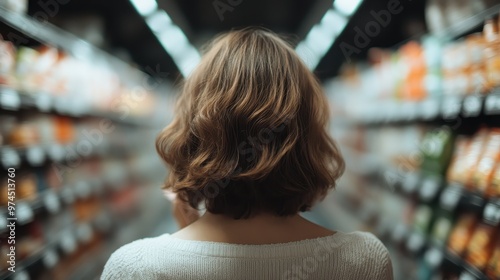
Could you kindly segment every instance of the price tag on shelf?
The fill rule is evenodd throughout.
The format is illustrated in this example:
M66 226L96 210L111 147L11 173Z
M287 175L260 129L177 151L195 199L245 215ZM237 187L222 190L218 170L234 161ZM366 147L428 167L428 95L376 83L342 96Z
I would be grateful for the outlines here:
M34 215L33 210L28 203L22 202L18 202L16 205L16 210L15 215L19 224L22 225L26 224L32 221L33 221Z
M16 271L13 276L12 280L29 280L31 279L29 275L26 271L22 270L17 270L16 268Z
M420 197L423 201L427 202L431 201L435 197L439 190L440 185L440 181L439 179L430 177L426 177L423 181L419 193Z
M442 112L442 116L446 119L452 119L456 118L459 114L461 109L462 104L461 100L462 101L461 97L449 95L444 97L441 110Z
M420 234L413 232L415 233L410 234L409 238L407 240L406 245L409 251L416 253L422 249L425 244L425 240L423 236Z
M463 115L466 117L475 117L479 115L481 111L482 105L482 97L477 95L470 95L472 96L468 96L464 99L463 110Z
M0 149L1 158L2 164L5 168L9 168L13 167L15 168L19 167L21 160L19 155L17 151L11 148L7 147Z
M37 94L35 98L35 104L39 111L40 110L42 112L46 112L50 111L51 107L51 103L52 103L50 95L43 93L41 93L41 92Z
M435 247L433 247L426 251L424 258L425 262L433 268L436 268L440 266L444 257L444 256L443 252L439 249Z
M492 201L490 201L485 207L483 213L483 219L488 223L494 226L498 226L500 223L500 203L496 203Z
M42 164L45 160L45 154L42 148L38 146L31 146L33 147L29 147L26 151L26 158L29 163L34 166L38 166Z
M0 106L5 109L10 110L17 110L20 108L21 104L21 99L17 91L7 88L3 88L1 89L0 90Z
M489 115L498 114L500 114L500 94L498 93L492 93L487 96L485 102L485 113Z
M439 113L439 103L437 99L435 98L429 98L424 101L420 103L420 108L421 112L420 113L422 117L422 118L426 119L426 120L435 118Z
M70 230L66 230L61 234L60 239L60 246L63 252L68 255L74 252L77 248L77 243L74 235Z
M42 261L45 267L50 269L51 268L55 267L55 266L59 261L59 257L55 250L50 248L44 252L42 259Z
M459 203L462 193L461 189L457 187L454 187L448 186L442 193L440 197L440 205L441 207L450 211L453 211Z
M469 272L465 271L464 271L460 274L459 279L460 280L477 280L477 278Z
M51 190L50 190L48 191L47 191L44 197L44 204L49 213L55 214L56 213L60 210L61 206L60 201L57 196L55 192Z

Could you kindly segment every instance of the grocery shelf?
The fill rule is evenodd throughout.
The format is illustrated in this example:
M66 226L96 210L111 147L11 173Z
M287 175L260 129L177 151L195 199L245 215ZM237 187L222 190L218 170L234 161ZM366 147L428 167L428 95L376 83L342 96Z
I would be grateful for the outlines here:
M482 25L486 19L488 19L496 15L500 12L500 4L497 4L476 14L475 15L464 20L460 21L439 33L432 34L439 37L442 39L449 40L457 38L469 32L473 29Z
M478 117L483 114L486 116L500 116L500 90L497 90L487 95L450 96L443 96L441 99L433 98L418 102L400 101L389 101L373 102L365 105L364 113L360 118L355 118L357 123L364 125L378 125L389 124L408 123L432 121L437 119L452 120L460 117L469 118Z
M118 108L117 108L116 112L101 112L92 110L90 104L86 104L80 100L77 100L60 96L56 97L46 93L39 92L35 94L31 94L4 87L0 87L0 111L9 112L15 112L27 110L34 110L41 113L53 113L60 115L77 118L82 117L88 117L99 118L109 120L115 123L127 125L146 126L152 126L150 119L130 116L120 116Z
M123 76L130 81L136 81L136 85L145 78L145 74L132 66L81 39L74 35L47 22L42 22L26 15L11 12L0 6L0 20L15 29L29 37L48 45L59 48L71 54L75 57L90 61L94 59L106 60L115 67L113 70Z
M485 274L475 267L469 264L459 256L455 254L455 253L448 249L443 249L443 263L440 265L447 266L451 266L458 270L462 271L461 277L468 279L483 280L487 280L489 279ZM465 273L468 276L464 276Z
M65 145L57 143L51 143L53 144L37 145L33 145L25 147L0 146L0 157L2 165L5 168L13 167L16 168L20 166L24 162L31 166L42 166L46 161L57 162L63 162L67 160L74 160L73 155L68 155L66 151L75 151L76 145L74 144L67 144ZM99 153L95 148L93 153L86 155L82 155L78 154L78 158L90 157Z

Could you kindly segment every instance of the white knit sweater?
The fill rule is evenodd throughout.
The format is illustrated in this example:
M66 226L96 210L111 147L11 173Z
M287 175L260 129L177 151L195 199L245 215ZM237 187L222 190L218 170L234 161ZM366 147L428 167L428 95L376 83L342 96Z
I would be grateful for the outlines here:
M391 261L387 249L373 234L360 232L348 233L337 232L333 235L319 238L287 243L264 245L241 245L215 242L182 240L165 234L155 238L148 238L136 241L122 247L113 253L105 266L101 280L155 279L203 280L208 279L254 280L265 279L309 279L313 280L332 279L367 279L376 280L393 278Z

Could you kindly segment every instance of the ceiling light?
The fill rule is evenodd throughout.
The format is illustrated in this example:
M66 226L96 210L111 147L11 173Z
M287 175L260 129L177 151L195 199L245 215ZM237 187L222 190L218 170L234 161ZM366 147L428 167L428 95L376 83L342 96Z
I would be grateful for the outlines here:
M172 22L170 18L167 13L163 10L158 10L146 18L146 21L151 30L156 33L159 33L170 25Z
M327 34L331 36L336 36L340 34L343 30L345 27L348 21L346 17L342 15L338 12L331 9L325 13L325 14L320 23L320 26L325 34Z
M338 10L343 14L349 16L353 14L359 6L361 4L362 0L334 0L333 7Z
M198 52L194 47L190 46L189 46L183 54L184 55L180 57L176 60L176 64L177 64L182 75L185 77L189 76L189 75L195 68L198 64L201 58Z
M169 53L170 55L174 57L180 54L186 47L190 45L188 40L184 33L177 25L171 25L166 28L159 34L158 34L160 42Z
M140 14L143 16L149 15L150 14L158 8L158 6L156 0L129 0L138 12Z
M297 45L296 50L297 54L298 54L309 69L314 69L319 62L320 58L320 56L311 50L309 46L304 43L304 40Z
M318 25L315 25L311 30L307 36L305 40L305 44L315 53L319 56L322 57L328 50L331 46L335 38L334 36L328 36L330 35L324 33L322 28Z

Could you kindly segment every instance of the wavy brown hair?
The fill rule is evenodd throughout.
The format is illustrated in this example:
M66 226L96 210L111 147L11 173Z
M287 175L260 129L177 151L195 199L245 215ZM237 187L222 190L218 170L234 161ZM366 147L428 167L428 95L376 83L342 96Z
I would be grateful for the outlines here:
M157 151L170 169L165 188L177 193L178 197L196 209L203 201L207 211L237 218L246 218L258 213L268 213L285 216L308 210L318 199L322 199L344 171L344 162L338 149L326 130L329 117L328 103L319 83L288 43L273 33L259 29L247 29L223 34L210 43L199 65L183 84L174 119L158 136L156 142Z

